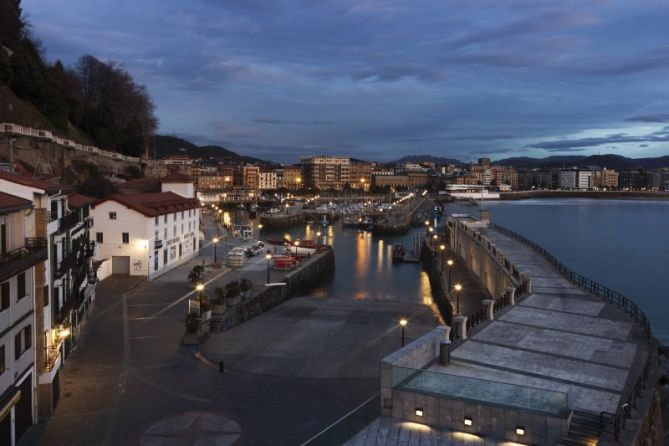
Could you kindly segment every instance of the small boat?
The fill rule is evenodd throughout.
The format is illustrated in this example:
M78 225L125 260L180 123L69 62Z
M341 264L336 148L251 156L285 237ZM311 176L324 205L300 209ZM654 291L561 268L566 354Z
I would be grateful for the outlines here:
M405 252L406 254L405 249L403 245L399 243L394 245L392 255L392 261L395 262L401 262L404 260Z
M313 224L316 221L313 218L309 217L306 220L306 224L309 225Z
M327 219L326 215L323 215L323 217L321 221L320 220L320 224L322 227L326 227L330 225L330 223Z
M293 258L289 256L273 256L272 259L274 264L274 268L284 270L294 269L297 265L297 261Z
M358 227L359 224L358 221L350 217L345 217L342 221L342 227Z

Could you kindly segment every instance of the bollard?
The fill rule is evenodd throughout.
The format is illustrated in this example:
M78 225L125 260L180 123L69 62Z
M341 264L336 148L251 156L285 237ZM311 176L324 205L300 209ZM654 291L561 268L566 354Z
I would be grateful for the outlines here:
M448 366L450 363L450 340L443 340L440 342L439 359L439 364L443 366Z
M223 373L224 371L224 361L219 361L219 373Z

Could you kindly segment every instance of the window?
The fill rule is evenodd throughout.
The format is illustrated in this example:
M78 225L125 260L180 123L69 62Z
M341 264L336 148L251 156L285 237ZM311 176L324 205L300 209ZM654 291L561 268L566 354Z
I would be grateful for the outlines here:
M17 301L26 296L26 281L25 272L21 272L17 277L17 288L18 292Z
M155 225L158 225L159 223L159 218L157 215L155 218Z
M166 227L164 230L164 238L166 242L168 238L168 230Z
M181 211L181 219L185 218L184 217L184 211Z
M181 227L181 232L183 235L184 231L184 224L182 224Z
M15 335L15 360L18 360L25 351L29 350L32 346L32 336L31 325L25 327Z
M116 220L117 218L116 212L109 212L109 219L112 220Z
M173 228L173 237L175 237L177 232L177 229L176 224Z
M0 348L0 375L2 375L6 369L5 349L5 345L1 345Z
M123 232L122 235L122 243L127 244L129 243L129 233L125 232Z
M154 239L157 240L159 239L159 232L157 229L154 234Z
M5 282L0 285L0 294L1 298L0 311L4 311L5 309L9 308L10 304L10 285L9 281Z
M103 242L103 233L101 232L96 232L96 242L102 244Z
M164 216L164 223L167 223L168 219L168 215L166 213Z

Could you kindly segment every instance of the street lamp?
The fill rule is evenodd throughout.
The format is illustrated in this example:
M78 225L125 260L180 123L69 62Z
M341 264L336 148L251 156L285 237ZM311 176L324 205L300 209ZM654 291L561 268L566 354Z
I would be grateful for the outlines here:
M451 288L451 276L452 266L454 265L454 261L451 259L450 258L447 262L447 264L449 268L448 281L448 285L450 291Z
M407 320L403 318L404 319L400 319L399 323L401 327L401 346L404 347L405 341L405 328L408 322Z
M297 260L298 249L299 243L299 242L300 241L296 241L294 242L295 250L295 256Z
M457 307L456 305L457 314L460 315L460 296L462 288L462 285L460 284L456 284L454 287L456 293L456 297Z
M218 236L213 238L214 250L214 264L217 264L217 244L219 240Z
M261 223L259 224L258 225L258 232L259 232L258 236L259 240L262 240L261 233L263 226L263 224Z
M444 258L444 255L446 246L443 244L442 243L439 247L441 254L440 271L443 275Z
M271 283L270 282L270 261L272 257L270 251L267 251L267 253L265 257L267 261L267 284Z

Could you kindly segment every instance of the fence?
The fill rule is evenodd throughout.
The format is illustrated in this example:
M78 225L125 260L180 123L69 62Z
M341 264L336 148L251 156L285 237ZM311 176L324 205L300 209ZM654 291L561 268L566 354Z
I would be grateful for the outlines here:
M130 162L139 163L141 158L129 156L114 152L103 150L93 146L83 145L67 139L61 138L53 134L49 131L36 129L11 123L0 123L0 133L4 133L12 135L19 135L37 138L50 141L66 147L81 151L98 154L105 157Z
M353 410L318 434L301 445L302 446L338 446L343 444L358 433L381 415L380 394L376 394L364 402Z
M501 226L491 223L490 227L507 236L515 239L527 245L547 260L564 276L570 281L576 285L590 292L596 296L615 305L620 309L624 311L636 321L640 325L645 337L651 339L651 326L650 322L644 313L632 300L625 296L608 288L603 285L573 271L560 262L549 252L537 244L521 235Z

